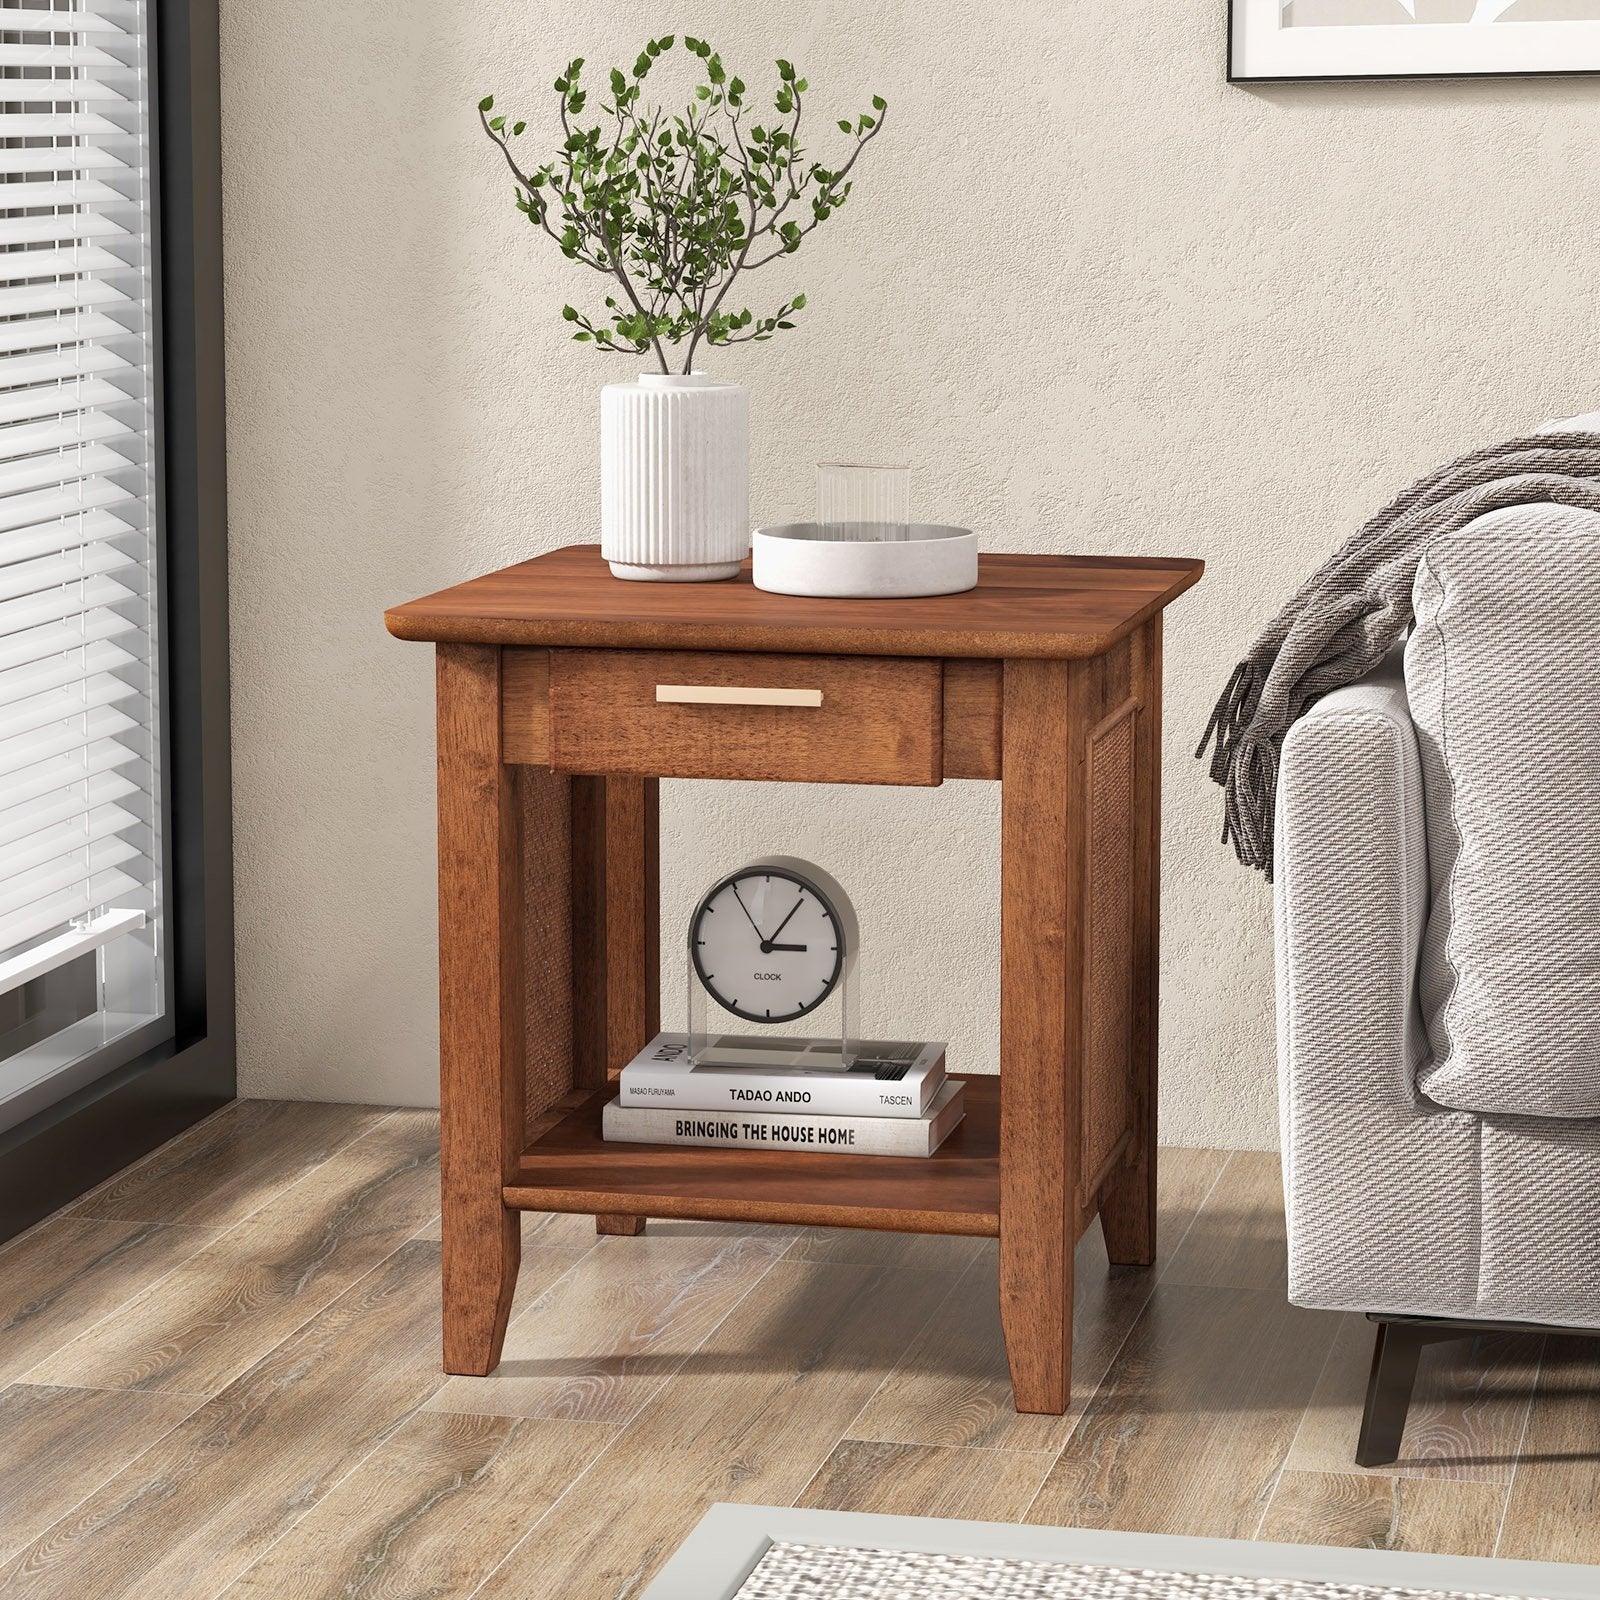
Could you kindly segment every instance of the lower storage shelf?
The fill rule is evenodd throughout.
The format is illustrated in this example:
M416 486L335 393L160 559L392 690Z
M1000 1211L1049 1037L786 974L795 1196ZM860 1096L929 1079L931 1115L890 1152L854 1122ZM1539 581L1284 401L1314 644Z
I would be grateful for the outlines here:
M601 1110L616 1090L596 1090L547 1130L518 1158L515 1181L504 1187L506 1204L521 1209L864 1228L906 1232L993 1236L999 1232L999 1080L992 1076L965 1079L967 1116L943 1146L928 1158L608 1143L601 1136Z

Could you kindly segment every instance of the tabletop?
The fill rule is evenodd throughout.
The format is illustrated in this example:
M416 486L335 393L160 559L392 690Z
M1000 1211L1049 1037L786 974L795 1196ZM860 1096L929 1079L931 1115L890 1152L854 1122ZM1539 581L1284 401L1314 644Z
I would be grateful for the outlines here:
M978 586L962 594L910 599L822 599L776 595L754 588L748 562L737 578L705 583L638 582L614 579L597 546L574 544L390 609L384 616L389 631L401 639L432 642L856 655L1066 659L1099 655L1200 580L1203 562L1185 558L1012 554L980 555Z

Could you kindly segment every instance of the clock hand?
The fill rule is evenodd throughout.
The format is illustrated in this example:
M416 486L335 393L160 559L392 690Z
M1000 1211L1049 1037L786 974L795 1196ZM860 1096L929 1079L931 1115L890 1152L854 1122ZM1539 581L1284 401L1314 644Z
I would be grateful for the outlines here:
M768 954L776 951L789 952L805 952L809 949L806 944L786 943L780 943L772 941L763 941L760 948L763 954Z
M732 887L736 898L752 928L756 932L758 939L765 945L766 939L745 905L735 883Z
M796 901L774 931L770 939L775 940L798 909L804 897L802 891L797 897Z

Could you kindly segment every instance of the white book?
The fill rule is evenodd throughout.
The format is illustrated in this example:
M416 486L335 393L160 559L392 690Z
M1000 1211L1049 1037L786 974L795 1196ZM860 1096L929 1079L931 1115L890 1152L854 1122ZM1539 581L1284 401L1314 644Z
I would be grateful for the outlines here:
M609 1141L900 1156L930 1156L964 1118L964 1084L958 1079L946 1079L925 1116L912 1118L777 1114L760 1111L709 1111L684 1108L630 1108L615 1098L603 1108L603 1137Z
M925 1113L945 1079L944 1043L863 1041L854 1065L845 1069L808 1069L806 1041L724 1036L698 1065L691 1061L687 1034L662 1032L624 1068L619 1079L621 1104L630 1108L656 1107L818 1115L918 1118Z

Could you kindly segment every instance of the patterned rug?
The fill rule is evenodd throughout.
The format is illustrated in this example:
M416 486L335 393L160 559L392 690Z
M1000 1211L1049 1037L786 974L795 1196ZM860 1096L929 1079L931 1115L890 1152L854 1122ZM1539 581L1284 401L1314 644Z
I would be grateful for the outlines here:
M1493 1600L1464 1592L1382 1587L1334 1581L1194 1574L1035 1562L991 1557L872 1550L776 1542L737 1592L737 1600Z

